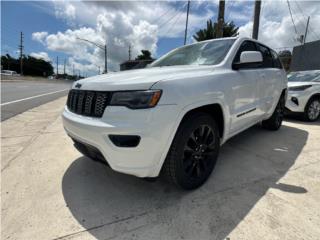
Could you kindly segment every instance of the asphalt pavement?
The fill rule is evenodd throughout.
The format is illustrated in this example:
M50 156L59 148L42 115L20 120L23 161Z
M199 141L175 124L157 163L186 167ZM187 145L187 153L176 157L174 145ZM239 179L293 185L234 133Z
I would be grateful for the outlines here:
M1 81L1 122L27 110L38 106L43 104L54 100L58 98L66 95L71 86L72 82L64 81L49 80L47 81Z

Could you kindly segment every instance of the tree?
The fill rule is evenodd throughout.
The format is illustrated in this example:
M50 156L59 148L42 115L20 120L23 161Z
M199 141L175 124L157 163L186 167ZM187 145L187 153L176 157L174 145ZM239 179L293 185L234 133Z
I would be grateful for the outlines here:
M194 36L193 34L193 38L199 42L202 41L213 39L217 38L217 22L213 23L211 19L210 18L207 22L207 27L203 29L200 29ZM231 22L225 23L223 25L223 37L230 37L237 36L239 27L236 27L232 20Z
M283 50L278 53L279 58L283 65L285 70L288 71L289 71L292 57L292 55L291 51L287 50Z
M49 76L53 74L53 67L50 62L48 62L42 59L38 59L30 56L23 56L23 65L24 75L39 76ZM15 59L8 54L4 56L1 56L1 63L2 69L15 71L20 74L20 63L19 59Z
M1 56L1 69L6 70L10 70L17 71L15 70L19 69L20 64L18 60L17 62L17 59L13 58L8 54L7 54L3 56Z
M148 50L141 50L141 52L142 54L137 56L135 60L153 60L153 58L151 56L151 52Z
M39 59L29 56L28 57L24 59L24 73L25 75L40 76L48 76L53 74L53 67L50 62L48 62L42 59Z

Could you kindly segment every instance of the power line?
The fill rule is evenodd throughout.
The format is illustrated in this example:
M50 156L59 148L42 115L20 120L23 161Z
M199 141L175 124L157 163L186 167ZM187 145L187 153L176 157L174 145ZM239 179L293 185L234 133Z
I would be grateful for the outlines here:
M158 28L159 29L160 29L175 18L176 17L177 17L176 11L175 10L173 14L175 14L170 17L172 18L170 18L166 21L161 24ZM182 10L187 4L186 2L184 5L177 9L177 11Z
M156 20L151 24L155 24L158 23L161 19L162 17L166 16L169 12L173 10L173 8L169 8L166 12L159 16L157 20Z
M289 11L291 18L294 28L296 34L298 34L297 31L293 18L290 5L289 0L287 0L287 4L288 4Z
M300 13L303 17L306 22L308 18L304 13L302 9L296 0L295 2L294 0L294 4L295 3L297 7L300 12ZM313 30L310 25L309 27L310 31L316 36L316 38L320 39L320 36L314 31Z
M174 27L182 15L183 13L183 11L179 12L179 13L177 16L176 14L177 18L176 19L172 24L168 30L165 35L167 35Z

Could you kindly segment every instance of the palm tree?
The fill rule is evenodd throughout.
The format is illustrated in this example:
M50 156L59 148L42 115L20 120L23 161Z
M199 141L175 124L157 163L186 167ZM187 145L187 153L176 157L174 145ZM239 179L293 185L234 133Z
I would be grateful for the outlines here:
M136 59L137 60L153 60L153 58L151 56L151 52L148 50L141 50L141 52L142 54L137 56Z
M210 18L207 22L207 26L205 29L201 29L194 35L193 36L195 40L199 41L203 41L217 38L217 23L212 23L212 21ZM228 37L237 36L239 27L236 27L232 20L231 22L225 23L223 25L223 37Z

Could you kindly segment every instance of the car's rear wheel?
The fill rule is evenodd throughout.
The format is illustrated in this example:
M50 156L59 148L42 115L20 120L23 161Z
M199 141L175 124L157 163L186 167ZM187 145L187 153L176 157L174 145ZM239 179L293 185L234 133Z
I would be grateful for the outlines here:
M285 102L285 97L282 95L279 100L277 105L272 115L269 119L262 121L262 127L269 130L273 130L273 131L277 130L281 127L284 116Z
M208 178L213 170L216 163L220 145L219 131L216 122L210 115L203 113L196 113L187 117L181 124L177 132L165 161L163 168L163 172L170 181L173 182L183 189L194 189L202 185Z
M310 122L315 121L319 118L320 114L320 97L312 97L308 102L305 108L304 115L305 120L310 121Z

